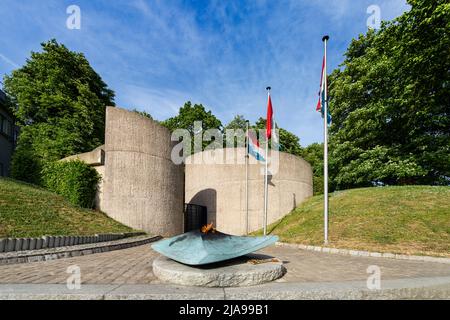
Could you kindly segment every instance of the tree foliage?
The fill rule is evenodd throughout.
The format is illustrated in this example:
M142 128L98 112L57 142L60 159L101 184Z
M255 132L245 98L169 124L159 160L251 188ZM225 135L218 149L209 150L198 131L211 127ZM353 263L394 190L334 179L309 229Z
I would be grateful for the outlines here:
M233 142L232 146L237 147L245 147L245 143L247 126L247 121L243 115L236 115L224 128L224 146L229 146L225 144L227 144L227 139ZM228 136L231 131L233 135Z
M302 155L302 148L300 144L299 137L287 130L277 126L278 131L279 135L279 147L281 151L295 155L300 156ZM253 127L257 129L266 129L266 119L261 117L260 117ZM269 142L269 147L271 145Z
M236 130L240 129L244 131L246 130L247 126L247 121L243 115L236 115L225 127L225 129L231 129Z
M319 194L323 194L324 181L323 174L324 176L323 169L323 158L324 154L323 143L314 143L304 148L303 148L301 156L311 165L313 173L313 190L315 195Z
M384 23L379 31L370 30L351 42L341 68L334 70L329 79L330 108L333 118L333 124L330 129L331 150L330 163L333 187L342 188L373 185L377 183L386 184L411 184L415 183L436 184L449 184L450 170L450 4L443 0L434 1L410 0L411 10L391 22Z
M24 179L26 174L20 160L24 157L37 165L29 168L36 171L41 162L56 160L72 154L89 151L96 147L104 142L105 112L107 105L114 105L114 94L92 68L82 53L73 52L55 40L51 40L41 44L43 52L32 52L30 57L23 66L4 77L4 88L14 106L14 111L18 124L21 128L21 135L18 141L17 151L14 156L12 171L18 173L18 177ZM29 172L29 176L37 176L38 172Z
M95 169L84 162L79 160L73 160L69 161L61 161L49 162L44 165L42 172L43 185L50 190L65 197L68 201L74 205L86 208L91 208L94 206L94 202L97 191L97 187L101 177Z
M222 123L210 110L206 111L205 107L201 104L192 104L189 100L179 110L179 114L159 123L173 132L177 129L186 129L189 133L191 138L191 154L196 150L195 143L195 136L199 135L203 135L204 132L209 129L216 129L220 132L222 132ZM201 147L199 144L198 148L202 150L215 141L201 141ZM201 126L197 128L195 126L195 122L201 122ZM220 142L220 147L222 146L222 142Z

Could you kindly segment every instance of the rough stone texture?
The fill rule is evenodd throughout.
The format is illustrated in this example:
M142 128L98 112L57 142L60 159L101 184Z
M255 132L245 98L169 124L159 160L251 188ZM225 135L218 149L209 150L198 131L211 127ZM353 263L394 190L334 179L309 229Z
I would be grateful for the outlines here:
M10 252L15 250L15 243L16 239L14 238L8 238L8 240L5 248L5 252Z
M22 247L23 241L23 239L21 238L19 238L15 240L15 251L20 251Z
M253 265L246 261L256 257L249 256L236 259L229 261L206 266L194 267L182 264L163 256L161 256L153 261L153 272L160 280L174 284L183 285L209 287L224 287L247 286L260 284L272 281L281 277L285 274L286 270L283 266L282 262L270 262Z
M213 221L220 231L232 234L240 235L246 233L245 148L226 149L205 151L186 158L186 174L185 198L187 203L202 205L208 207L208 221ZM274 173L269 182L269 196L268 223L274 222L287 214L304 200L313 195L312 169L309 163L298 157L282 152L274 152L274 159L278 158L279 167L277 171L268 167ZM254 158L250 156L249 169L249 231L259 230L263 226L264 184L263 165L257 163ZM205 159L214 159L218 164L204 164Z
M114 107L108 107L106 114L105 153L105 169L101 208L106 213L114 219L131 227L145 231L152 234L158 234L164 236L172 236L183 232L184 190L184 169L182 165L175 165L171 160L171 154L172 146L176 143L171 141L171 132L152 120L130 111Z
M128 284L119 286L113 290L105 294L105 300L175 300L173 299L182 300L221 300L226 299L222 288L193 287L169 285L170 284L137 284L139 285ZM1 297L1 286L0 288L0 299Z
M93 150L92 151L80 154L69 156L60 160L60 161L64 161L77 160L83 161L90 165L95 166L99 166L104 164L104 145L102 145Z

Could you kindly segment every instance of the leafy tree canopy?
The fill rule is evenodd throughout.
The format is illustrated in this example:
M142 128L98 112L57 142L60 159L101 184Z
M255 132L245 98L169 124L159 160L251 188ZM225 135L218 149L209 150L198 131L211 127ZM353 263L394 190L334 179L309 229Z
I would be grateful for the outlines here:
M281 151L295 155L300 156L302 155L302 148L300 144L299 139L296 135L285 129L277 127L279 130L279 137L280 151ZM257 129L266 129L266 119L261 117L260 117L253 127ZM269 142L269 146L271 145Z
M247 121L243 115L236 115L225 127L225 129L233 129L235 130L240 129L244 131L244 133L247 127Z
M447 184L450 176L450 33L450 4L445 0L430 1L422 0L410 0L411 10L391 22L385 22L379 31L370 30L365 34L352 41L346 53L345 60L339 69L334 70L329 79L330 108L334 122L330 129L331 133L330 164L333 182L337 188L344 188L373 185L374 183L391 184L429 183L434 184Z
M205 141L201 140L201 146L199 143L197 148L196 143L195 135L203 135L204 131L211 129L217 129L221 134L222 127L222 123L210 110L206 111L205 107L201 104L192 104L189 100L179 110L179 114L161 122L160 124L164 126L173 132L177 129L186 129L192 138L191 143L191 155L196 149L203 150L216 140L214 138L210 139L213 141ZM201 127L197 128L195 126L195 122L201 121ZM224 144L220 142L215 147L220 147Z
M42 52L32 52L30 57L23 66L4 77L4 88L14 106L14 112L22 131L18 141L18 150L25 149L30 149L22 152L16 152L17 158L22 154L27 154L27 161L31 161L36 164L36 171L39 162L59 159L72 154L89 151L103 143L104 139L105 114L106 106L114 104L114 94L92 68L82 53L73 52L54 39L42 44ZM20 168L20 159L15 158L12 163ZM12 168L13 172L18 171Z
M161 124L170 130L173 131L177 129L187 129L193 136L194 132L194 122L198 121L202 121L202 130L205 130L214 128L220 130L222 127L222 123L217 117L213 115L211 111L206 111L205 107L201 104L196 104L192 105L191 101L187 101L179 110L179 114L175 116L161 122Z

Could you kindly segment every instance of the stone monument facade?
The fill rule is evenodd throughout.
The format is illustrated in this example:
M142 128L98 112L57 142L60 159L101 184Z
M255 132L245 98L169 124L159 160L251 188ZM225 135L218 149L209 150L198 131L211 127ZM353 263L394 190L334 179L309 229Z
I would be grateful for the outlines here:
M177 142L171 142L171 132L154 121L135 112L115 107L106 107L105 144L90 152L68 157L62 160L79 159L86 162L95 168L102 177L96 200L96 207L114 219L126 225L155 235L170 236L182 233L184 229L184 203L189 203L206 206L208 211L208 222L213 221L217 229L223 232L238 235L246 233L245 158L245 148L221 149L223 153L234 154L230 164L195 163L192 158L200 156L211 159L213 151L206 151L188 157L185 164L177 165L172 162L171 157L172 148ZM283 217L313 193L311 166L301 158L282 152L278 152L279 170L269 178L269 195L268 224ZM263 212L264 177L261 173L263 164L252 161L249 166L249 232L262 228Z
M210 150L188 157L186 161L185 197L187 203L206 206L208 211L208 222L213 222L217 229L223 232L236 235L242 235L246 233L247 208L246 199L246 183L245 148L234 148L234 150L223 149L223 154L217 151ZM307 198L313 196L313 189L312 170L310 164L301 158L284 152L272 151L278 153L278 171L269 177L268 190L268 224L273 223L287 214ZM263 172L264 164L251 160L248 167L249 232L263 228L264 198L264 177ZM226 162L231 164L212 164L195 164L194 157L203 157L203 159L213 159L218 156L227 158Z

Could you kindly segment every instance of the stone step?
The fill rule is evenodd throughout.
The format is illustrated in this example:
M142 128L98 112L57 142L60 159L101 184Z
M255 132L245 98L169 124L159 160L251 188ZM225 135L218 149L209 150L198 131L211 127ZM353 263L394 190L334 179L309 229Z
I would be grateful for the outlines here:
M124 249L149 243L161 239L161 236L152 236L146 235L144 236L132 237L115 240L96 243L90 243L64 246L42 249L19 251L15 251L0 253L0 265L45 261L78 256L117 250Z
M79 236L67 235L69 236L45 236L34 238L4 238L0 239L0 253L31 250L37 250L49 248L63 247L83 244L94 243L117 240L146 234L143 232L130 232L128 233L96 234L95 235Z

